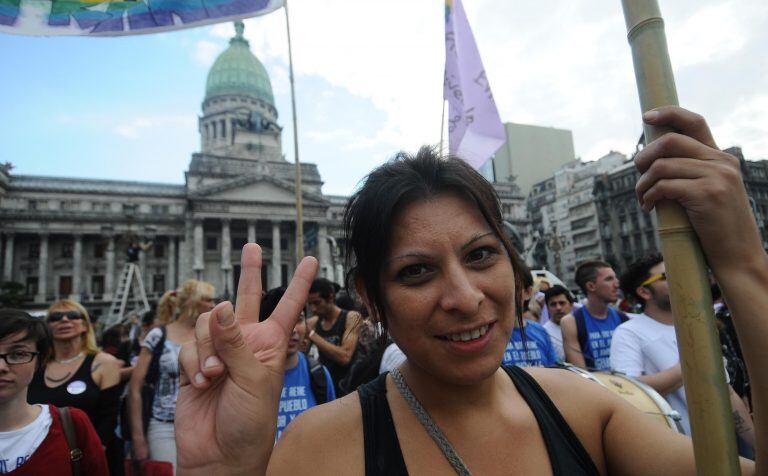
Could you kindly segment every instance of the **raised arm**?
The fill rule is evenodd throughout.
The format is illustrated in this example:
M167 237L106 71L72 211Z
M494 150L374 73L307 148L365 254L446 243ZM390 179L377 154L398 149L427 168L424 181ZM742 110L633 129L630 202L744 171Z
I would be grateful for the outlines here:
M684 207L698 236L707 259L723 291L732 313L752 381L755 406L756 462L741 460L742 474L766 474L768 431L766 419L768 388L768 345L768 322L762 317L768 302L768 295L764 289L768 279L768 263L740 174L740 165L736 158L717 149L708 127L702 117L678 107L661 107L644 115L645 122L679 131L667 134L650 144L635 156L635 163L641 175L636 187L638 201L646 211L650 211L658 200L675 200ZM617 404L603 435L609 472L621 474L695 474L695 464L690 440L675 434L647 419L643 421L625 405Z
M768 320L764 319L764 311L768 306L768 294L764 291L768 278L768 261L743 182L738 158L718 150L705 121L701 116L679 108L663 107L646 114L645 121L655 125L666 125L678 130L681 134L668 134L651 144L637 155L635 162L642 175L637 185L637 196L644 209L650 209L656 201L666 199L676 200L683 205L700 240L705 254L731 311L752 384L756 441L756 462L758 475L768 471L768 364Z

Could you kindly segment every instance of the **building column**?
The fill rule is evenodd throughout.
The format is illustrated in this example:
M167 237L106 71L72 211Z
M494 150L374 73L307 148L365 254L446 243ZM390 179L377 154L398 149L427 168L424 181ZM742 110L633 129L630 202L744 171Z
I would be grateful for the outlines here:
M272 258L270 270L270 280L269 287L274 288L280 286L282 283L281 267L282 261L280 243L280 222L275 220L272 224Z
M79 302L80 300L82 288L82 241L83 237L82 234L74 234L73 264L72 292L69 297L71 299Z
M106 264L104 284L104 290L103 301L111 301L114 293L115 271L115 239L114 235L109 235L106 250L105 249Z
M334 281L334 272L330 247L328 238L329 238L327 227L326 225L319 225L318 236L318 254L320 271L319 275L328 279Z
M7 282L12 280L13 276L14 239L15 237L13 233L6 233L6 243L4 260L3 275L3 280Z
M49 238L48 234L40 234L40 241L39 257L38 268L38 292L35 298L35 302L40 303L45 303L47 299L48 267L48 250Z
M168 251L167 249L168 257L168 266L166 276L166 290L171 290L176 288L176 236L169 236Z
M248 220L247 225L247 242L250 243L256 243L256 225L255 221Z
M194 223L194 263L193 267L196 279L201 279L204 268L203 241L203 225L202 220L196 220Z
M190 267L193 257L193 251L192 247L193 243L193 231L192 220L186 217L185 222L184 235L180 239L178 246L178 272L177 283L183 282L191 277L191 271Z
M221 221L222 228L221 231L221 258L222 284L221 289L225 298L228 298L230 293L229 280L230 272L232 268L231 259L231 246L230 223L230 219L224 217Z

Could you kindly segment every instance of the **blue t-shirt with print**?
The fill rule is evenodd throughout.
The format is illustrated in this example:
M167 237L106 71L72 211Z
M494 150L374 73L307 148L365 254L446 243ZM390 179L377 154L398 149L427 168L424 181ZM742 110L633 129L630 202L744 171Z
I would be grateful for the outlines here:
M549 335L544 327L538 323L533 321L525 320L525 345L523 342L523 336L520 328L515 327L506 348L502 362L503 365L516 365L521 367L534 366L548 367L554 365L557 361L557 356Z
M586 348L582 350L586 366L589 370L610 370L610 351L613 334L615 330L622 322L620 315L615 309L608 307L608 313L605 319L598 319L591 315L585 306L574 312L574 317L580 318L575 314L579 313L583 316L584 320L587 339Z
M285 371L284 384L281 395L278 412L277 432L276 439L280 436L289 423L295 419L299 414L318 404L312 391L311 378L308 362L303 353L298 352L298 364L293 368ZM336 397L333 382L327 369L323 367L326 378L326 401L333 401Z

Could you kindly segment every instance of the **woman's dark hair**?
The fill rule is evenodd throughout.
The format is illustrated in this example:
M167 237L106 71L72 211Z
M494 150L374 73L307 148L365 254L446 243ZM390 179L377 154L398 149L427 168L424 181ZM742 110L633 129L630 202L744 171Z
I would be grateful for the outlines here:
M49 328L45 321L41 318L34 317L24 311L5 308L7 309L0 309L0 340L14 334L21 332L26 332L26 339L34 341L38 353L37 368L40 369L47 360L51 352L52 339Z
M652 254L643 257L630 264L626 272L621 275L620 280L620 286L624 296L634 303L644 308L645 300L637 294L636 289L646 280L650 277L650 269L664 261L660 254Z
M520 278L524 265L504 231L498 195L492 185L464 161L456 157L442 157L432 148L423 146L415 156L401 152L368 175L362 186L350 199L345 210L344 221L346 240L346 255L349 261L346 288L355 290L354 283L359 282L368 298L370 315L387 329L387 320L380 278L380 271L389 250L393 226L400 211L410 204L437 196L444 193L455 193L477 207L507 252L514 270L515 297L517 320L522 328L522 286Z

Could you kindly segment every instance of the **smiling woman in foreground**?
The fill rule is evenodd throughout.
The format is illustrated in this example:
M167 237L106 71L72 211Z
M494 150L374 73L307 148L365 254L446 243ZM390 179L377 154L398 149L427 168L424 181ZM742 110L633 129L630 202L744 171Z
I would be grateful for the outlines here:
M386 328L408 359L402 366L341 399L306 412L293 422L272 450L287 340L303 305L318 263L311 257L301 262L284 297L270 318L259 324L261 251L255 244L244 247L237 309L224 302L197 321L196 342L185 343L180 359L183 373L177 411L177 443L182 474L526 474L696 474L691 441L648 418L619 397L574 374L562 370L503 368L498 366L520 310L519 260L502 232L498 201L491 185L459 159L440 159L424 148L415 158L402 155L375 170L350 201L345 219L350 251L357 259L353 282L373 314ZM678 130L649 145L634 158L642 176L637 186L640 205L649 210L658 199L674 199L685 207L733 313L753 383L758 467L766 465L768 374L767 321L761 317L768 304L768 264L741 180L737 159L718 150L703 119L689 111L668 107L646 116L646 121ZM743 474L755 474L755 464L742 461ZM213 354L221 358L212 365L204 365Z

